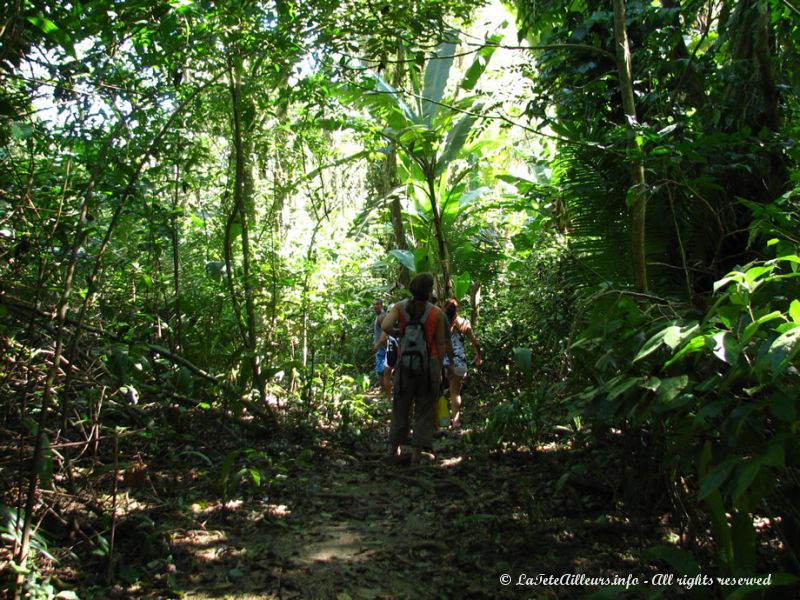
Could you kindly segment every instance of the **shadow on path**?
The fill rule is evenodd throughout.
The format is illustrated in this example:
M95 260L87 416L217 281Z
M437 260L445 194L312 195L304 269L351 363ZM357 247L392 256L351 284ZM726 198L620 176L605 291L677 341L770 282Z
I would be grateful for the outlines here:
M671 532L628 513L616 497L613 464L591 464L596 457L553 444L533 452L492 452L473 442L469 431L438 437L435 463L419 467L387 465L382 459L382 447L378 444L355 453L325 445L316 449L309 461L297 461L279 486L268 487L269 497L206 506L192 505L192 525L169 533L175 571L171 576L172 588L187 598L329 598L338 600L392 598L578 598L602 585L574 585L586 580L548 582L540 578L569 576L595 578L649 577L648 569L635 558L640 550L661 542Z

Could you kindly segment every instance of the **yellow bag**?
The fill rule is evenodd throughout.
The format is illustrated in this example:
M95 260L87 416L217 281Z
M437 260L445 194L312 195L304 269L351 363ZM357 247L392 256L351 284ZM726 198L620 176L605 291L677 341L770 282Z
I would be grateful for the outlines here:
M436 422L440 428L449 427L450 423L450 415L449 408L447 400L444 395L439 397L436 414Z

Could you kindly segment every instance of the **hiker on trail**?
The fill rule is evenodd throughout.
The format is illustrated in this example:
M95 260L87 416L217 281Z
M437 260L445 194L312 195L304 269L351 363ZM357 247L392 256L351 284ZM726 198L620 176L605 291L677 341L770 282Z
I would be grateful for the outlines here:
M374 370L377 376L378 381L385 395L386 391L383 380L383 376L385 364L385 345L381 343L382 331L381 326L386 313L383 306L383 301L380 299L375 299L373 305L373 309L376 315L373 321L373 345L372 350L375 355L375 365Z
M393 384L392 379L397 360L399 353L399 322L395 322L389 334L381 329L381 334L377 343L379 347L383 348L385 357L384 368L381 379L382 391L386 400L391 400Z
M444 312L449 320L453 359L452 363L447 356L444 361L445 365L453 365L448 370L448 375L450 394L451 418L452 427L457 430L461 424L461 388L467 373L467 363L464 340L465 336L470 340L475 351L475 365L479 366L482 361L479 344L468 320L458 315L459 304L456 299L451 298L446 301Z
M407 439L410 428L410 416L413 407L414 417L413 436L411 440L412 450L412 463L419 463L423 450L432 450L434 423L442 358L448 353L445 338L445 321L443 312L431 303L434 281L431 273L421 273L414 277L409 286L412 298L395 304L383 322L383 330L389 333L396 320L400 322L400 349L394 381L395 389L389 443L389 457L400 457L400 444ZM433 457L429 453L426 458Z
M382 336L386 337L385 344L385 362L382 382L384 394L387 400L391 400L393 384L392 380L399 353L399 324L395 323L390 333L382 332Z

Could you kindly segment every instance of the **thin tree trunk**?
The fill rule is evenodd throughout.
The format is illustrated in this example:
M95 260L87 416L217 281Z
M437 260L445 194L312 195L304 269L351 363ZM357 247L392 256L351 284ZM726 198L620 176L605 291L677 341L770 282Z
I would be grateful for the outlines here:
M431 206L434 224L434 231L436 238L438 254L443 284L444 297L448 298L452 297L453 293L449 255L442 227L440 212L436 195L432 171L434 167L431 164L430 168L422 169L426 174L428 189L428 194Z
M400 184L397 172L397 152L396 145L390 141L387 156L382 166L379 195L384 196L388 194ZM391 200L389 205L391 221L396 247L401 250L407 250L408 246L403 219L401 202L399 196L395 195ZM392 83L395 89L401 89L404 77L403 61L404 57L404 51L401 46L398 50L398 60ZM411 278L408 268L401 264L398 278L401 284L407 288Z
M261 401L266 403L266 389L262 379L260 358L258 352L254 295L251 267L251 253L249 237L249 220L247 212L245 194L245 173L247 157L245 155L242 128L241 103L241 63L234 64L234 60L229 58L229 71L230 87L232 98L235 165L234 192L234 206L241 219L241 242L243 269L243 276L245 303L245 312L247 323L247 349L251 364L253 385L257 388Z
M631 213L631 229L634 284L637 292L646 292L648 287L645 245L645 232L647 201L647 193L644 163L641 158L634 158L631 166L633 183L629 193ZM624 112L629 125L636 123L637 119L632 77L631 56L627 33L625 17L625 0L614 0L614 28L616 45L616 59L619 75ZM633 153L638 152L632 127L629 131L629 151Z
M97 159L85 192L79 214L78 222L65 273L64 282L56 315L56 335L53 359L47 373L41 408L38 421L26 501L23 526L15 560L21 571L16 580L15 597L19 597L30 548L30 539L32 531L34 504L39 482L38 478L44 458L45 433L48 422L49 411L55 395L54 388L59 369L64 348L65 332L65 324L80 247L83 241L92 205L94 188L105 164L105 160L114 140L127 121L123 118L109 135Z
M178 213L180 206L180 168L176 161L175 170L175 187L173 205L171 235L172 239L173 269L173 277L175 304L175 320L174 335L172 338L171 351L176 352L182 348L182 314L181 299L180 276L180 257L179 253L180 227L178 217Z

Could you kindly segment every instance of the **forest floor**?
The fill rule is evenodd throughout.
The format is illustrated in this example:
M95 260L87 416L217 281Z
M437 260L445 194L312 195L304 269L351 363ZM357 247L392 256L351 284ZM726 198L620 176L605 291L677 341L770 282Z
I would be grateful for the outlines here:
M45 535L74 551L46 570L58 586L77 591L80 598L329 598L339 600L389 598L578 598L599 590L618 598L625 595L610 586L611 580L649 580L655 572L638 558L642 551L676 535L651 506L641 510L623 501L625 465L613 454L574 446L569 437L555 438L535 448L491 447L471 424L469 409L464 430L440 432L435 443L436 461L422 466L390 465L383 458L390 406L373 396L373 427L345 443L332 431L329 438L318 431L291 439L262 439L255 429L234 429L198 412L183 413L168 441L145 436L128 438L119 454L137 458L113 468L111 456L70 494L53 504L56 518L44 520ZM108 536L111 481L117 480L112 574L107 580L108 550L89 546L99 530Z

